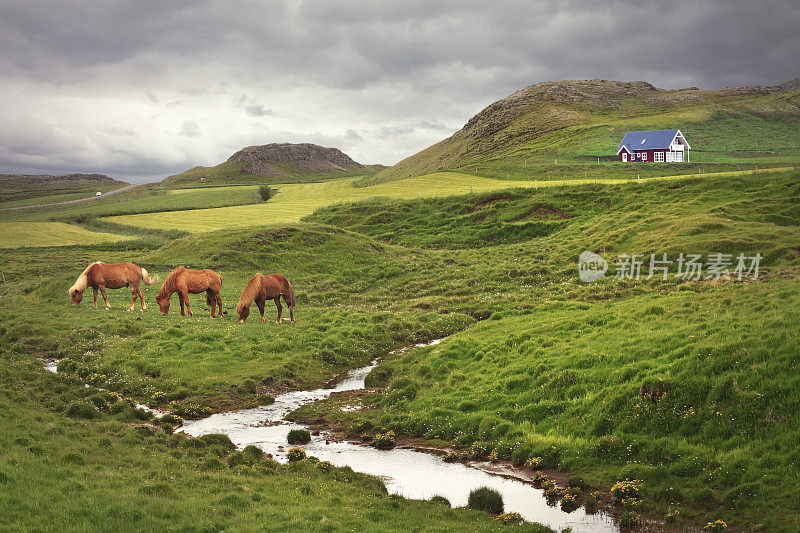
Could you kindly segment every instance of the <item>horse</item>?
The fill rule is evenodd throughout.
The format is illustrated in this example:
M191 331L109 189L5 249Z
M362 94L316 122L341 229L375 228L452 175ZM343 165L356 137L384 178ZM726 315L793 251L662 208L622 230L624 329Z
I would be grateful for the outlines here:
M236 308L239 318L238 323L243 323L249 314L249 309L254 300L259 309L262 323L267 322L264 315L266 299L273 299L277 307L277 318L276 323L281 324L282 307L279 299L283 298L289 309L291 322L294 323L293 311L295 307L295 297L289 281L283 275L275 274L265 276L257 272L244 288Z
M184 304L189 317L193 316L189 303L188 294L198 294L206 291L206 300L211 309L211 317L214 318L216 307L219 306L219 317L223 318L222 304L220 293L222 278L217 273L210 269L196 270L190 270L180 266L167 276L156 298L162 315L167 315L170 307L170 298L173 292L177 292L181 308L181 316L185 316Z
M132 311L138 294L140 299L142 311L146 309L145 298L140 286L142 281L149 286L157 281L158 276L150 277L146 270L132 263L112 264L107 264L97 261L90 264L79 276L68 292L70 296L70 305L77 305L82 301L83 293L88 287L92 287L94 308L97 308L97 294L99 289L105 302L106 310L110 309L105 288L116 289L129 286L131 290L132 301L127 311Z

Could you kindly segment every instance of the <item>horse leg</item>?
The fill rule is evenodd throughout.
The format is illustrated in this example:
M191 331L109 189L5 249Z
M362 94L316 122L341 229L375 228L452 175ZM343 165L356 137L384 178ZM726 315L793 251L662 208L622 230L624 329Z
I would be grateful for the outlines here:
M106 292L105 287L105 285L100 285L99 288L106 306L106 310L110 310L110 306L108 301Z
M184 292L182 291L184 301L185 301L186 308L188 316L192 318L193 314L190 307L188 295L188 291Z
M93 287L93 304L95 309L97 309L97 303L98 289Z
M184 302L184 298L182 292L178 291L178 297L181 309L181 313L180 314L181 316L185 316Z
M140 299L141 305L141 311L144 311L147 307L145 302L145 298L142 290L140 286L137 286L137 291Z
M221 295L218 291L215 296L218 305L219 315L220 318L223 318Z
M280 303L280 297L278 297L274 299L277 307L277 318L276 323L280 324L281 323L281 319L282 307Z
M213 294L210 288L206 291L207 293L207 303L210 305L211 309L211 318L215 318L216 308L216 299ZM221 314L221 308L220 310L220 316Z
M131 291L132 301L127 311L132 311L137 297L137 290L132 284L131 286Z
M289 309L290 313L290 319L292 323L296 323L295 322L293 315L293 307L287 300L285 295L283 296L284 300L284 301L287 305Z
M256 298L256 303L260 312L261 317L261 321L262 323L266 322L265 315L265 301L264 299Z

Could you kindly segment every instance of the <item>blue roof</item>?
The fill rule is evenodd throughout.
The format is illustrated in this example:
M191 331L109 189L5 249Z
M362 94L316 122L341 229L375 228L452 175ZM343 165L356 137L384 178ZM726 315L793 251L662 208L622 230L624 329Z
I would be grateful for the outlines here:
M663 130L641 131L627 132L619 145L617 152L624 146L631 153L639 150L668 149L672 141L679 132L676 128L669 130Z

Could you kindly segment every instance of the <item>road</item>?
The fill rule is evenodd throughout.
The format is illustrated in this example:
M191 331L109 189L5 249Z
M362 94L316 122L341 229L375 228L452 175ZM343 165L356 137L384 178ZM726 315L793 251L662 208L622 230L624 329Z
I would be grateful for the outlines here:
M85 198L57 202L31 205L0 208L0 211L17 210L34 208L59 205L79 203L108 197L134 188L142 184L132 184L104 193L100 196L92 196Z

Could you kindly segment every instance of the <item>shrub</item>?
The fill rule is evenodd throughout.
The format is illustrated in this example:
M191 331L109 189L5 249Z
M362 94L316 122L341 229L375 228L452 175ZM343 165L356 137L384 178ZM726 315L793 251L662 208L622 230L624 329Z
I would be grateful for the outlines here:
M563 494L562 490L555 486L553 486L544 490L544 495L546 499L551 500L555 500L561 498Z
M147 404L152 407L162 404L166 399L166 394L161 391L157 391L152 394L151 401Z
M272 188L266 185L260 185L258 191L262 201L267 201L274 196L274 192Z
M306 452L302 448L298 447L293 447L289 449L287 454L287 458L290 462L303 461L306 457Z
M208 457L201 463L200 468L203 470L219 470L224 467L223 463L216 457Z
M252 394L256 394L257 390L257 386L255 380L251 379L247 379L242 382L241 386L242 390L246 391L248 393Z
M548 479L547 475L541 472L534 472L532 476L532 481L533 481L535 485L541 485L544 481Z
M448 499L444 497L439 495L435 495L429 500L432 502L442 504L448 507L451 507L451 503Z
M169 405L169 412L183 418L197 418L210 415L213 411L208 407L203 407L193 403L182 404L176 401L172 401Z
M531 457L525 462L524 466L531 469L535 470L541 467L542 460L541 457Z
M620 502L624 510L625 509L632 510L636 509L641 506L643 501L641 499L633 498L626 498Z
M668 523L672 523L676 522L681 512L677 509L668 509L665 516L665 522Z
M571 476L568 481L568 486L571 488L577 488L581 490L585 490L588 486L586 482L582 477L576 476Z
M171 435L174 431L174 427L173 425L168 423L165 423L161 425L162 429L166 434Z
M502 513L495 517L495 519L501 522L505 525L513 524L516 525L521 524L523 521L522 517L519 513L515 512L510 512L508 513Z
M183 422L183 418L171 413L169 413L159 418L157 422L160 424L170 424L174 426L180 426Z
M724 531L728 527L726 523L722 520L719 519L713 522L708 522L703 528L704 531L708 531L715 532Z
M490 448L487 444L481 443L473 443L469 451L470 457L478 459L486 457L490 450Z
M633 511L626 511L620 516L619 521L620 526L625 527L633 527L639 524L640 520L640 515Z
M314 464L314 468L322 472L327 473L331 471L334 467L334 465L328 461L318 461L318 462Z
M264 458L265 456L264 452L256 446L251 444L245 447L242 451L243 455L247 456L255 461L258 461Z
M94 394L90 396L89 395L88 399L99 411L108 410L109 405L106 399L100 394Z
M236 447L227 435L223 434L206 434L191 440L193 440L202 447L217 447L221 453L226 454L236 449Z
M498 515L502 513L504 508L502 496L496 491L487 487L481 487L470 492L468 499L468 508L483 511L491 514Z
M494 463L499 461L498 453L496 449L491 451L487 458L489 461Z
M395 444L396 440L394 431L390 430L384 433L379 433L374 436L372 441L375 446L380 449L387 449L393 447Z
M628 498L636 498L640 496L642 485L641 480L623 480L614 484L611 489L611 493L617 503L619 503Z
M267 394L260 394L262 395L258 395L255 399L256 403L260 406L264 406L273 404L275 402L275 398Z
M445 462L457 462L460 458L459 454L458 453L453 451L450 451L445 454L444 458L443 458Z
M603 499L603 493L598 491L594 491L589 493L586 497L585 502L587 508L593 508L598 506Z
M94 404L86 400L75 400L77 401L70 402L65 409L66 416L73 418L78 418L91 419L95 417L98 410Z
M578 503L577 494L567 492L563 496L561 503L562 508L566 510L573 510L578 507Z
M287 440L289 444L306 444L311 441L311 436L309 431L302 429L293 429L288 432Z

